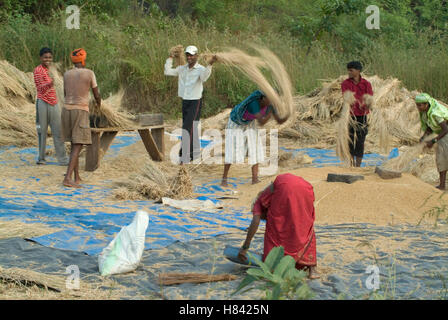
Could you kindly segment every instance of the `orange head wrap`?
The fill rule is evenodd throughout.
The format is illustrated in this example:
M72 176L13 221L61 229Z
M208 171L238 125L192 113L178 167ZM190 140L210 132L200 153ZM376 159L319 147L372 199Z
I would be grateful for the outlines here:
M85 50L82 48L81 48L74 50L71 54L71 59L73 63L82 63L83 66L85 66L85 62L87 54Z

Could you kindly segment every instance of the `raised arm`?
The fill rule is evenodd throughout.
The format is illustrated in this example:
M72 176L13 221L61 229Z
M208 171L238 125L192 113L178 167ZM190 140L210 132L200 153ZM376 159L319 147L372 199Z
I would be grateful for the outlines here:
M166 61L164 68L164 74L168 76L178 76L179 74L179 66L175 68L173 68L173 58L171 57L169 57Z

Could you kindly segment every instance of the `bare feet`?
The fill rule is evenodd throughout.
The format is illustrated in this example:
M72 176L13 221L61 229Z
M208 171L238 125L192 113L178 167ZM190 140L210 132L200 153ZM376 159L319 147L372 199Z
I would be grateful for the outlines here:
M261 182L261 179L260 181L257 177L256 179L252 179L252 184L256 184Z
M221 186L226 187L228 187L227 179L222 179Z
M315 279L319 279L320 277L316 269L316 267L309 267L309 273L308 278L312 280Z
M69 187L76 188L80 188L82 187L78 184L70 180L64 180L63 183L64 186Z
M79 185L85 181L80 178L79 178L75 180L75 184L78 184Z
M438 189L444 191L445 190L445 186L439 186L441 185L435 187Z

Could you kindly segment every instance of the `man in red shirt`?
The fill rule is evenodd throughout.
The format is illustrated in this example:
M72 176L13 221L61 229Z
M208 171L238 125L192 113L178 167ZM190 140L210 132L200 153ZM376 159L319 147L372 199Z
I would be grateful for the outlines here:
M39 149L39 154L37 164L46 164L45 156L46 154L46 142L48 125L50 125L54 143L57 158L60 165L68 165L68 159L66 155L65 146L61 134L61 110L58 104L54 82L50 74L49 69L52 62L52 51L48 48L42 48L40 51L40 56L41 64L34 69L33 75L37 91L36 110L36 123L38 135Z
M348 74L349 78L342 82L341 87L343 94L349 91L353 92L355 101L351 106L351 114L354 121L354 125L351 125L349 131L350 136L349 145L352 158L352 165L359 167L361 166L364 150L364 144L368 131L367 116L369 113L370 99L366 99L366 95L373 96L373 91L370 82L361 77L362 65L359 61L351 61L347 65Z

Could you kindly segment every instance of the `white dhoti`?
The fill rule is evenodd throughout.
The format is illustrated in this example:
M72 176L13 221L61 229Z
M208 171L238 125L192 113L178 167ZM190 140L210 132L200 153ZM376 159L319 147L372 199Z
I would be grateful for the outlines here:
M265 156L265 149L263 145L263 140L261 136L259 136L259 131L256 125L255 120L250 122L246 125L239 125L231 120L230 116L225 131L225 163L228 164L243 163L247 154L248 158L248 163L252 165L264 162Z

